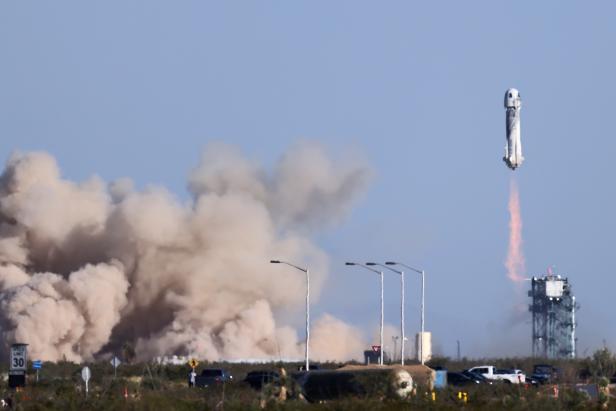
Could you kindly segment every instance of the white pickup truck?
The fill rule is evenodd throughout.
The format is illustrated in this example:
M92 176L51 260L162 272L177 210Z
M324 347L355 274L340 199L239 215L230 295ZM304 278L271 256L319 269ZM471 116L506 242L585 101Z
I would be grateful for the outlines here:
M526 382L526 377L524 373L520 370L516 369L498 369L493 366L484 365L471 368L468 371L479 374L490 380L501 380L505 382L516 384L522 384Z

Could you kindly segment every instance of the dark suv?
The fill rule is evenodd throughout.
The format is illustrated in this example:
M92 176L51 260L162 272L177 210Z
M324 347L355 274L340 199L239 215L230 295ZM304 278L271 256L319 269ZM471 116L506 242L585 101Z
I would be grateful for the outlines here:
M479 384L482 382L478 379L470 376L460 372L447 372L447 384L453 386L459 387L471 385Z
M224 369L203 369L201 374L197 376L195 382L195 386L200 387L206 387L213 384L226 382L231 381L233 377Z
M551 365L545 364L536 364L533 368L533 372L530 378L535 381L539 384L553 383L558 381L559 375L559 369Z
M485 384L492 385L494 381L488 379L481 374L465 370L460 373L474 380L478 381L482 384Z
M271 384L278 384L280 381L280 376L278 372L265 370L256 370L248 373L243 381L247 383L253 388L258 390L262 389L264 385Z

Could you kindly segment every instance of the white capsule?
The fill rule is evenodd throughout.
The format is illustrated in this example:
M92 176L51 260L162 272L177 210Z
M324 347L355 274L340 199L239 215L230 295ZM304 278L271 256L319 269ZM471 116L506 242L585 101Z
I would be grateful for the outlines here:
M524 159L522 153L520 127L520 121L521 99L519 91L515 88L511 88L506 91L504 101L504 105L506 109L506 138L505 155L503 159L509 168L514 170L521 165Z

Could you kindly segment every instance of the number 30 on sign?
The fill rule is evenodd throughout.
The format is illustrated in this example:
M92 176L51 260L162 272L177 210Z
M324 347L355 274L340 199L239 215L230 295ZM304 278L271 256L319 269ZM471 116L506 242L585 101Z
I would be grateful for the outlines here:
M10 371L25 371L27 362L27 351L26 345L20 345L14 344L16 345L11 346Z

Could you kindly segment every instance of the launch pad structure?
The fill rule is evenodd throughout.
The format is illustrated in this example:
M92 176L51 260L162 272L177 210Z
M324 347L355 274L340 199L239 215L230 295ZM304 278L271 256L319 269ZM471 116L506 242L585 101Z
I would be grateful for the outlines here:
M544 277L532 277L531 282L531 289L528 294L532 301L528 308L532 314L532 351L533 357L537 357L554 359L561 358L576 358L576 340L575 331L577 326L575 317L576 311L579 307L574 296L568 279L551 273Z

